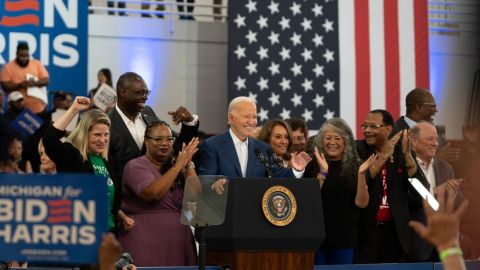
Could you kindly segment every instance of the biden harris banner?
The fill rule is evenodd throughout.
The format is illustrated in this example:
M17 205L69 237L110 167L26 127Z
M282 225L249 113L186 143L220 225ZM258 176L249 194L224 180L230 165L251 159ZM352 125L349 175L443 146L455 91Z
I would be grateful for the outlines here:
M0 66L16 58L16 47L19 41L28 43L31 55L36 59L42 62L49 72L50 82L48 91L56 91L60 90L85 95L87 87L88 9L88 1L84 0L0 0Z
M13 260L45 263L66 264L79 264L96 262L102 235L107 229L107 189L105 177L83 174L39 175L26 175L0 174L0 261L8 261Z

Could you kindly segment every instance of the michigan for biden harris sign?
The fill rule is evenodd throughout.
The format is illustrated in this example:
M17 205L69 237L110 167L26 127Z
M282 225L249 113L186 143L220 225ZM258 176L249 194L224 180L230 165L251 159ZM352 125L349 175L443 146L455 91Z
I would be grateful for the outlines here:
M34 58L41 61L49 71L50 79L49 90L54 91L60 90L83 94L87 91L87 59L88 37L88 1L84 0L0 0L0 66L16 58L16 47L19 42L27 42Z
M18 260L23 261L67 264L78 263L88 263L96 261L102 235L107 229L107 192L106 181L104 177L84 174L67 174L51 176L41 175L20 175L0 174L0 261Z

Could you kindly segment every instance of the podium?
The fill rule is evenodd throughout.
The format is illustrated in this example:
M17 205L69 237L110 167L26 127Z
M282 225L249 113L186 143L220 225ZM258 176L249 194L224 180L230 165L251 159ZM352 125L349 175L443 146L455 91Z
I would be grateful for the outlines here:
M315 251L319 248L325 237L320 186L317 180L311 179L295 179L239 178L229 180L229 191L224 222L222 225L209 227L206 231L206 259L207 265L214 265L227 266L231 269L313 269ZM267 218L264 212L268 207L264 208L269 192L273 189L287 190L294 199L290 204L290 211L296 210L295 217L286 225L274 225ZM283 209L281 199L278 203L279 212ZM275 194L269 198L276 199ZM283 203L288 207L289 203Z

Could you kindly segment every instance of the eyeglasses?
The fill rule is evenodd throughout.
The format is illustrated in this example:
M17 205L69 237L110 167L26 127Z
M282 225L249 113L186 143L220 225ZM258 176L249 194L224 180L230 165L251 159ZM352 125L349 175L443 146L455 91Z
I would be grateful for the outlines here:
M384 124L371 124L365 123L361 125L361 127L364 131L365 130L368 128L373 129L371 130L375 130L388 125Z
M152 137L148 136L144 138L149 139L150 139L154 141L156 143L160 143L164 141L170 143L174 142L175 138L175 137L170 136L166 137L161 136L157 137Z
M136 94L138 98L139 97L148 97L151 93L151 91L149 90L145 90L135 91L131 89L127 88L124 88L127 90L131 92Z
M421 105L427 106L432 108L436 108L437 106L437 104L435 103L418 103Z

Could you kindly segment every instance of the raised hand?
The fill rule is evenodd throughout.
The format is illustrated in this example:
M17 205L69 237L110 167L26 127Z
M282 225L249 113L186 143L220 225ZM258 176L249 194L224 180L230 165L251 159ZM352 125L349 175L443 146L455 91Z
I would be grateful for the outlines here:
M185 107L181 106L174 111L169 111L168 114L172 117L172 121L177 125L180 123L185 122L190 122L194 120L194 117Z
M291 163L293 168L297 171L301 171L305 169L305 168L312 159L306 152L303 151L299 153L292 153L291 156Z
M469 202L465 199L460 206L455 211L454 206L454 196L447 191L441 190L439 193L438 199L440 206L437 212L432 211L434 210L424 200L424 208L427 218L427 226L417 221L410 221L409 224L420 236L434 245L440 251L449 248L459 246L459 226L460 220L466 210Z
M186 167L190 162L193 156L198 150L198 146L199 142L198 137L194 137L186 146L185 143L182 145L182 149L179 153L176 159L176 164L178 163L182 168Z
M405 129L404 129L402 133L402 151L405 156L410 155L411 155L411 138L409 130Z
M79 112L90 108L90 100L88 97L78 96L77 96L71 106L73 109Z
M460 152L461 152L460 148L454 147L453 148L449 142L448 144L438 150L436 156L438 157L437 158L445 160L449 162L453 162L457 161L460 157Z
M397 144L401 137L403 133L403 131L400 131L396 134L385 143L383 150L381 154L384 158L388 158L392 156L394 152L395 146Z
M377 154L372 154L371 156L360 165L358 172L359 174L363 174L374 164L378 157Z
M314 154L315 156L321 172L326 173L328 173L328 164L325 158L323 153L320 153L320 152L316 146L314 148Z

